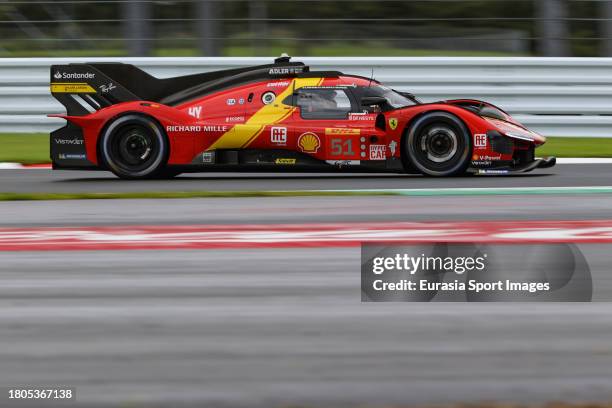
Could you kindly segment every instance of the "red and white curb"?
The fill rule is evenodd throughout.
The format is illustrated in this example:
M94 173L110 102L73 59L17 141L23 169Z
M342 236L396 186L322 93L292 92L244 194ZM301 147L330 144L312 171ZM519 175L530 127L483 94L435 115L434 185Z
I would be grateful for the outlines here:
M558 164L612 164L612 158L558 158L557 161ZM35 170L46 169L51 169L51 164L40 164L26 165L18 163L4 162L0 162L0 170L14 170L31 169Z
M166 249L257 248L284 247L357 246L363 242L409 243L454 242L509 243L612 243L612 220L593 221L544 221L452 222L430 223L424 222L309 224L241 225L142 226L78 227L46 228L0 228L0 251L113 250Z

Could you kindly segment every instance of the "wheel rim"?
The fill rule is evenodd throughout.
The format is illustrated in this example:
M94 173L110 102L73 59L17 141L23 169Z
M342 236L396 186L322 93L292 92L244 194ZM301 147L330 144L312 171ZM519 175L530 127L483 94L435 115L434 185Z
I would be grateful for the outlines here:
M442 163L447 161L452 158L457 151L458 140L456 134L452 129L444 127L434 127L429 130L425 136L421 140L421 151L426 154L426 157L430 160L437 163Z
M461 161L461 157L464 147L464 143L457 130L450 126L445 124L437 124L424 128L416 137L413 144L415 157L421 164L430 169L438 171L442 171L454 167Z
M111 138L110 143L110 150L116 165L129 172L137 172L147 169L156 159L156 153L159 149L159 145L156 138L149 129L142 126L134 125L130 125L117 130Z

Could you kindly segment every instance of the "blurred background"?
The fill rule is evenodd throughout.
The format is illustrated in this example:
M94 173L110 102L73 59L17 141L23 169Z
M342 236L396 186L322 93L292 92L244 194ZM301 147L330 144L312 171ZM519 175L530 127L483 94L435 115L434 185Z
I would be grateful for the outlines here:
M9 57L146 56L262 56L277 55L282 52L305 56L572 56L584 57L612 56L612 1L590 0L389 0L266 0L205 0L147 1L99 0L7 1L0 2L0 56Z

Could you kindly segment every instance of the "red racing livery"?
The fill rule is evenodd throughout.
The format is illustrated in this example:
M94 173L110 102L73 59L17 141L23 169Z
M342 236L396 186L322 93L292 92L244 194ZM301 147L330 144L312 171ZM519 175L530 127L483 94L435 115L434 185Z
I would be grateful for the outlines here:
M534 149L545 142L545 137L527 129L499 108L485 102L473 100L454 100L423 104L413 95L391 89L372 79L333 71L315 72L301 62L291 62L288 57L280 57L273 64L210 72L172 78L158 79L129 64L101 63L59 65L51 66L51 91L54 97L66 107L67 115L49 115L67 119L67 125L51 133L51 156L54 169L87 169L110 170L119 177L133 179L175 176L183 172L254 170L314 171L329 172L334 170L366 172L420 173L432 176L452 176L466 173L485 174L504 174L554 166L555 158L535 159Z

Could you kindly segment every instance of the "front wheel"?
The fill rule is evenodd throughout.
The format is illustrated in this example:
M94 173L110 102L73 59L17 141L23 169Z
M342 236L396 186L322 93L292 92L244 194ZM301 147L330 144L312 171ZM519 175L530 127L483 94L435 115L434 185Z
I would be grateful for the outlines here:
M425 175L436 176L451 176L463 174L469 166L472 148L470 133L461 120L454 115L444 112L434 112L425 115L418 119L407 132L404 143L404 151L410 164Z
M104 165L116 175L126 179L139 179L154 178L162 174L168 157L169 149L166 137L159 125L150 118L138 115L127 115L114 120L105 130L101 136L100 143L100 156Z

